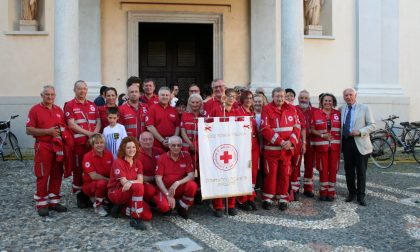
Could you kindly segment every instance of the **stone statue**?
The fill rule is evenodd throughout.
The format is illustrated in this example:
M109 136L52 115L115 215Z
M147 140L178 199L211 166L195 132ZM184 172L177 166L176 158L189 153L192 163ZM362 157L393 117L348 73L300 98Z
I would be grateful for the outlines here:
M21 2L22 6L21 10L22 10L21 16L22 15L21 19L24 20L36 20L37 8L37 0L22 0Z
M320 24L320 14L323 3L324 5L324 0L304 0L304 12L305 22L305 26L314 25L319 26Z

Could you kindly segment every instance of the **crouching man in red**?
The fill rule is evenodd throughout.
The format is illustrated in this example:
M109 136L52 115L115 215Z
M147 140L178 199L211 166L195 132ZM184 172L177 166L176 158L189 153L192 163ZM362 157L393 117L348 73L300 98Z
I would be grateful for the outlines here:
M157 161L160 155L164 153L161 149L153 146L154 142L154 138L151 132L145 131L140 134L140 149L139 153L138 158L141 162L143 166L144 191L144 200L150 204L158 191L158 189L155 183L155 176Z
M84 173L83 178L83 182L82 191L94 201L93 205L96 213L100 216L103 217L107 216L108 214L103 207L103 202L107 195L107 186L109 179L111 168L113 161L113 154L109 151L105 149L105 139L103 135L98 133L96 133L89 138L89 143L92 148L92 150L85 154L82 164Z
M157 163L156 174L156 183L160 190L160 192L154 197L154 201L157 205L158 210L166 214L177 206L177 211L179 215L185 219L188 219L188 209L193 203L195 194L197 189L197 185L194 181L194 169L190 155L186 152L181 152L182 140L179 136L173 136L168 139L169 151L166 153L161 155Z
M152 215L148 206L143 204L143 196L144 192L143 179L143 167L141 163L137 158L139 151L139 145L137 140L133 137L127 137L122 140L118 153L118 157L114 162L111 169L111 174L108 186L108 198L115 205L111 211L111 215L118 217L122 206L126 205L126 213L130 212L131 214L130 226L139 230L146 230L146 227L142 220L150 220Z
M54 104L56 94L53 86L45 85L41 94L42 102L33 106L29 112L26 127L26 133L33 136L36 139L35 144L34 172L36 177L36 192L34 196L38 213L41 216L49 216L49 210L54 210L58 212L66 212L67 208L59 204L60 194L63 172L63 162L58 162L58 157L60 153L56 152L53 147L53 139L60 136L60 125L65 125L64 116L62 109Z

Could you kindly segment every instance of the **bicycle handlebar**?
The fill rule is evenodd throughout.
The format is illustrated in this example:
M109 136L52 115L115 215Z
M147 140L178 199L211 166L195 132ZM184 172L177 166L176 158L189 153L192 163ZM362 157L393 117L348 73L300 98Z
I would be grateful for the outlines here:
M386 122L387 121L394 121L394 120L399 118L399 116L393 115L388 115L390 116L386 119L382 119L382 121Z

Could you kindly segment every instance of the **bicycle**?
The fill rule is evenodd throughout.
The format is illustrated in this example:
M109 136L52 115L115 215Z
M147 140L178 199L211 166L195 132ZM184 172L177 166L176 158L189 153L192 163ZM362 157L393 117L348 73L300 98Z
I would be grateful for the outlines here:
M374 164L379 168L386 169L390 167L394 164L395 154L395 152L393 151L391 146L384 138L380 137L374 137L372 133L371 135L371 139L373 150L371 154L371 158Z
M19 161L23 161L23 158L19 145L17 138L12 132L11 129L11 120L12 120L18 117L20 115L12 115L8 121L0 121L0 155L2 156L2 160L5 161L5 156L8 156L14 153L14 154Z
M398 119L399 117L394 115L390 115L387 119L382 119L385 123L385 129L380 129L371 133L372 137L376 137L381 138L387 141L390 145L395 155L398 147L402 147L403 149L402 153L408 154L412 153L415 160L420 164L420 150L414 151L414 149L418 149L416 145L420 145L419 141L417 141L420 137L420 130L418 129L420 126L420 122L411 122L413 123L406 122L402 122L399 124L403 127L395 126L395 119ZM397 131L401 131L401 134L397 135Z

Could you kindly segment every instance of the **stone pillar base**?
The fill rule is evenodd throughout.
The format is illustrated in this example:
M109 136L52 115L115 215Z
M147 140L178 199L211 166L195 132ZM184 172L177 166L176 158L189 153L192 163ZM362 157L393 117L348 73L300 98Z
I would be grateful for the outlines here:
M38 31L38 24L37 20L20 20L19 23L19 30L22 31Z
M304 34L307 35L315 35L322 36L323 34L323 27L320 25L308 25L307 27L306 25L304 30L305 30Z

